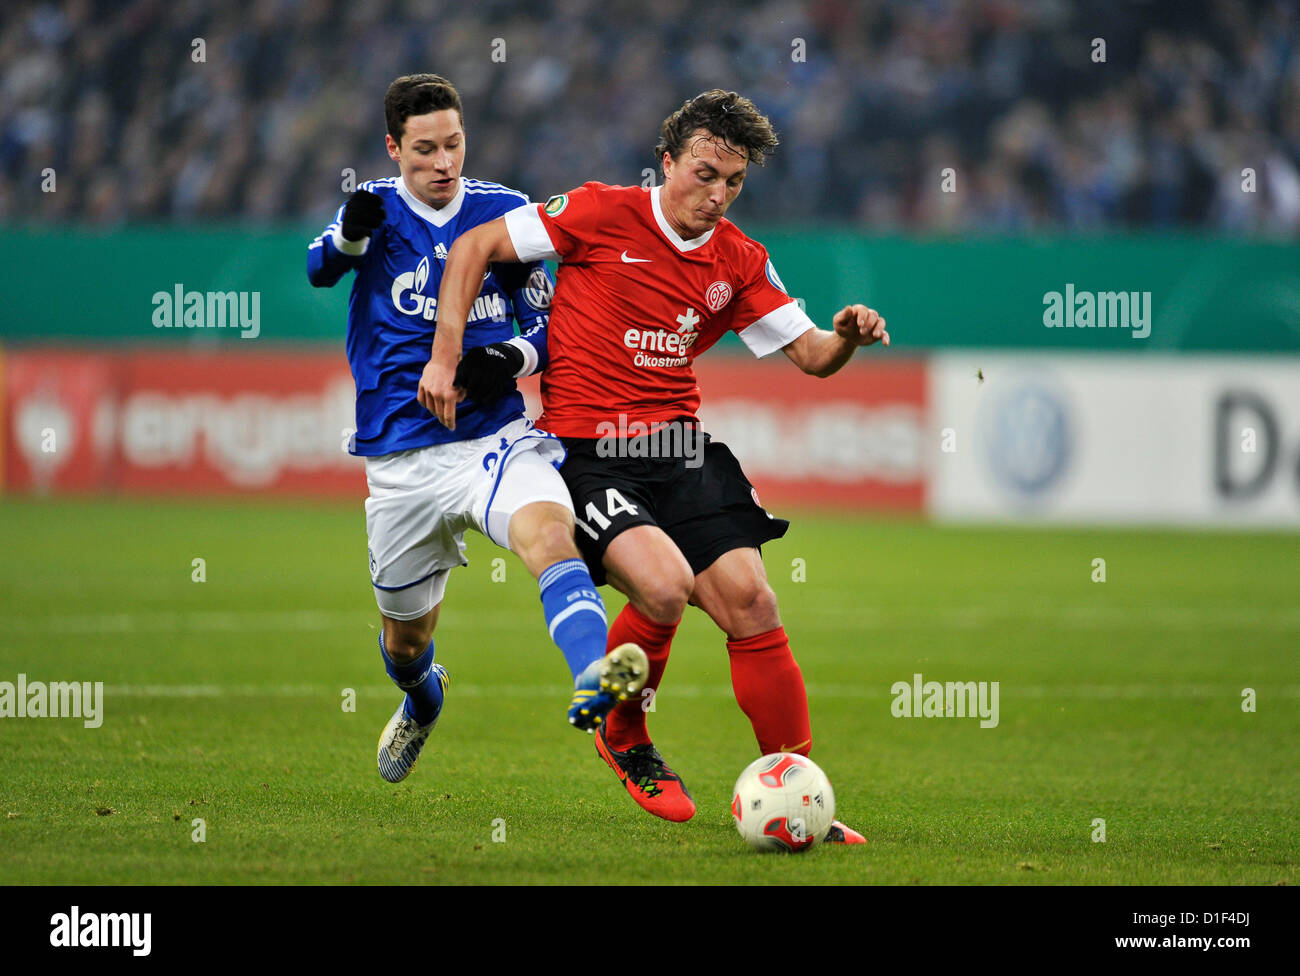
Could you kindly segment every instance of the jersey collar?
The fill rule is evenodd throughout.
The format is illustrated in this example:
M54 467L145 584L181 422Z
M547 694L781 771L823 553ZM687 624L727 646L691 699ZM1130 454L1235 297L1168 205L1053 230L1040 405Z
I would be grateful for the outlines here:
M673 245L680 251L685 252L693 250L708 242L716 227L712 228L701 236L688 240L681 238L664 217L661 206L660 197L661 186L657 185L650 190L653 215L660 229Z
M414 196L406 186L404 178L399 176L397 180L397 190L400 197L414 213L438 227L444 226L458 214L465 197L465 185L463 177L458 178L458 188L455 196L440 209L435 209Z

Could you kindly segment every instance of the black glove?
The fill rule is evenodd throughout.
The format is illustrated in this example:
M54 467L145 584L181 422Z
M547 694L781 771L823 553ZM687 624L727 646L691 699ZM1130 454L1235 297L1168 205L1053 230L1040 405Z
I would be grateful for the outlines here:
M371 236L375 230L383 224L386 215L381 196L364 190L356 190L349 199L344 208L341 225L342 235L346 240L355 242Z
M483 404L489 403L514 390L514 376L523 368L525 361L524 353L510 343L503 342L481 347L475 347L466 351L458 364L454 379L454 385L465 390L468 399Z

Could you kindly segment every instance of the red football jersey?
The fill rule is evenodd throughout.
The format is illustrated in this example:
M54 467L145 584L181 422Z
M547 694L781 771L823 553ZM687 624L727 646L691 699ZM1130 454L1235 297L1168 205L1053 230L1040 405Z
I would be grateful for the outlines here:
M540 204L524 206L506 215L507 227L520 261L560 260L548 329L549 365L541 378L543 413L537 426L561 436L600 437L597 425L608 422L622 432L632 423L656 424L682 418L695 419L701 396L691 361L728 331L736 331L754 354L761 357L779 349L815 325L785 291L764 249L724 217L708 234L684 241L664 218L659 201L660 188L620 187L591 182Z

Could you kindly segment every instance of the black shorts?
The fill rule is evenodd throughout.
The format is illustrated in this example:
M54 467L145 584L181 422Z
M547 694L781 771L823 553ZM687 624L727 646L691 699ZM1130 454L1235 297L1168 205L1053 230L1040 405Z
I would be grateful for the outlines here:
M731 549L756 547L785 535L790 522L770 516L759 504L757 495L730 449L704 434L702 457L601 457L597 450L598 439L562 438L569 455L559 470L570 491L576 512L576 541L597 585L607 582L601 558L615 536L637 525L656 525L669 535L697 575Z

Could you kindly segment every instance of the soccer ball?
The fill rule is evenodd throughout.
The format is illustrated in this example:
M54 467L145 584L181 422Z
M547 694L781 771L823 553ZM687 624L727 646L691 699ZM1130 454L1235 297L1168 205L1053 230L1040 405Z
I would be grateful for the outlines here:
M732 812L738 830L747 843L756 849L769 851L804 852L824 838L834 819L835 801L832 787L823 771L807 757L790 753L775 753L764 756L750 764L740 775L733 790Z

